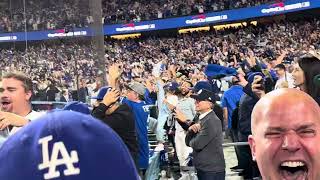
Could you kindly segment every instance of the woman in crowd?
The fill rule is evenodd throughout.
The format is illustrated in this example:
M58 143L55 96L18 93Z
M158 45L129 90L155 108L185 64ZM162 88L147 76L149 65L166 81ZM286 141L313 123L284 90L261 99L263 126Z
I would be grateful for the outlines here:
M315 99L320 106L320 59L318 55L316 54L317 55L312 55L304 56L298 60L296 64L294 65L294 69L292 73L294 81L295 86L299 88L301 90L307 93Z

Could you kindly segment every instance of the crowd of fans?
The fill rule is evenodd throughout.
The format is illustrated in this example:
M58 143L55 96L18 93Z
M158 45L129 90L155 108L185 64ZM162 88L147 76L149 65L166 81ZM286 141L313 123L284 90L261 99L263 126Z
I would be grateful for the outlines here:
M67 26L80 27L86 27L92 23L92 18L89 14L89 1L83 0L76 0L68 1L60 0L56 1L48 0L43 1L35 0L25 1L25 5L22 1L19 3L16 2L0 6L0 32L8 32L25 31L25 28L27 31L48 30L63 28Z
M89 1L85 0L77 0L67 1L61 0L57 1L47 0L43 1L35 0L31 1L26 1L25 4L21 1L20 3L11 3L0 5L0 32L8 32L25 31L25 27L29 31L59 29L69 26L76 27L87 27L94 21L89 10L90 8ZM256 0L252 1L246 0L237 1L233 0L202 0L174 1L170 0L152 1L141 0L135 1L123 0L121 1L103 1L102 6L103 10L102 14L104 23L107 24L122 23L137 22L147 20L166 18L203 13L214 11L219 11L254 6L266 3L274 2L274 0Z
M144 20L149 20L166 18L204 13L218 11L241 8L255 6L262 4L273 2L275 1L270 0L256 0L252 1L244 0L239 1L231 0L193 0L181 1L183 0L174 1L170 0L152 1L143 0L139 1L133 1L124 0L120 1L103 1L104 14L103 12L105 24L115 23L119 23L138 22ZM122 3L121 7L117 6Z
M49 90L49 86L53 85L61 91L65 89L74 90L77 88L76 79L78 76L85 77L93 77L88 79L88 83L93 81L99 71L94 61L95 57L91 46L86 43L82 45L70 45L60 44L47 46L43 44L39 46L32 46L27 49L27 51L9 50L2 49L0 55L2 68L3 66L2 73L18 70L29 74L32 78L34 84L36 84L35 89L35 93L42 92L40 97L34 97L38 100L48 100L45 92Z
M143 40L136 40L116 41L111 43L107 43L106 48L106 57L111 62L118 60L131 63L126 64L125 69L131 69L135 72L139 72L138 69L142 67L144 68L138 76L145 77L143 73L151 72L154 62L165 61L170 64L178 64L191 72L195 72L204 66L209 63L214 63L229 67L236 67L246 62L250 56L255 56L256 58L268 63L275 59L283 53L286 52L285 60L292 62L297 52L307 51L311 48L319 49L319 25L320 21L317 18L310 21L300 22L285 22L268 25L248 26L250 27L235 29L234 28L221 31L214 31L179 35L174 38L150 38Z
M285 63L290 63L303 52L319 48L320 24L319 18L310 20L297 22L283 22L266 25L250 26L242 28L234 28L221 31L213 31L179 35L176 37L168 37L160 38L152 37L144 39L132 39L120 41L114 40L105 42L105 58L107 65L114 62L122 63L123 71L122 77L124 81L128 81L132 79L145 79L151 76L153 68L158 62L166 65L175 64L178 70L186 70L190 78L195 82L204 78L203 70L206 65L213 63L228 67L241 67L246 73L255 62L251 61L253 57L270 66L278 57L283 56ZM62 89L76 89L76 84L75 80L77 75L82 79L86 79L86 84L92 84L98 73L92 46L88 43L81 45L62 44L58 43L57 45L51 45L31 46L27 49L27 53L23 51L8 49L2 49L0 54L2 71L4 72L16 69L23 71L31 75L34 82L38 84L38 88L42 89L48 86L53 82L57 86ZM75 60L77 60L77 65L74 64Z
M299 145L305 138L290 144L296 137L285 134L269 132L259 136L253 132L257 132L257 122L251 126L251 122L262 114L263 104L254 109L259 100L271 102L267 99L277 102L281 100L281 104L275 103L267 103L280 113L290 117L292 122L306 123L303 117L295 121L291 113L295 113L301 116L308 108L294 112L298 109L295 105L295 94L319 112L320 96L319 86L320 82L320 18L295 21L280 20L271 24L248 25L241 27L179 35L168 37L146 37L141 39L109 40L105 42L105 61L107 72L108 87L103 87L97 64L96 54L92 44L81 42L32 45L25 50L11 49L0 50L1 70L5 73L17 70L25 73L33 80L30 85L20 74L6 74L2 79L1 107L3 111L21 116L19 120L13 121L12 114L4 114L0 124L0 129L11 125L18 129L22 126L28 126L30 113L36 113L31 110L31 85L35 85L33 89L36 100L57 101L72 101L68 91L78 89L77 100L88 103L88 97L95 96L96 102L92 103L93 108L92 115L109 126L117 133L128 148L134 161L130 161L130 155L125 152L134 173L136 167L142 178L157 179L160 172L154 173L156 177L150 175L152 160L149 153L148 130L155 132L159 149L163 148L170 142L174 146L180 169L180 177L184 178L191 175L185 167L190 165L188 159L192 153L192 162L200 180L210 176L225 179L225 161L222 144L223 129L236 142L247 142L249 138L251 144L256 143L253 139L266 138L265 142L285 137L279 146L282 151L295 151L299 148L305 148ZM250 146L235 147L239 165L233 169L241 169L245 180L261 176L257 164L253 161ZM300 169L290 167L291 163L282 163L280 168L283 174L290 176L311 174L312 166ZM268 92L284 88L277 94L284 99L272 99ZM266 113L274 118L273 123L279 123L281 119L290 122L283 116ZM261 165L261 154L257 154L260 171L264 178L268 175ZM286 98L291 98L288 105L293 111L282 111ZM20 88L13 92L10 83L18 81L27 84L20 87L22 83L15 83ZM302 133L310 139L316 134L315 130ZM21 108L15 104L23 103L27 108ZM9 134L5 135L3 147L8 147L5 141ZM272 148L264 154L272 156ZM152 151L151 157L160 156ZM314 113L314 122L319 113ZM304 101L298 102L300 109ZM291 124L282 122L279 126ZM295 132L292 124L289 130ZM87 114L91 113L86 104ZM267 118L260 118L266 121L272 121ZM155 106L158 111L151 112ZM264 125L262 131L269 129ZM11 96L15 93L22 97ZM133 6L142 7L141 3ZM152 119L157 122L152 126ZM29 129L21 128L21 132ZM221 98L217 93L223 93ZM73 175L79 175L76 170ZM48 136L48 141L53 139Z

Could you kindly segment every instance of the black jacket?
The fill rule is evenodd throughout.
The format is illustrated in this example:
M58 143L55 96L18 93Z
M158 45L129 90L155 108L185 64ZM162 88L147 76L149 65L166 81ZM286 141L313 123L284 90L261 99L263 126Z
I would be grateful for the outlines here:
M246 94L244 94L241 98L239 103L238 118L239 118L238 123L238 128L239 132L246 136L250 135L251 133L251 116L253 109L255 105L258 101L258 99L252 97Z
M66 98L63 96L60 97L60 102L67 102Z
M135 122L133 113L129 106L125 104L121 104L111 115L106 115L105 113L108 107L105 105L101 103L98 107L94 108L92 112L92 116L103 121L106 124L112 128L121 138L128 148L131 154L134 161L137 162L138 150L138 144L136 131L135 126Z

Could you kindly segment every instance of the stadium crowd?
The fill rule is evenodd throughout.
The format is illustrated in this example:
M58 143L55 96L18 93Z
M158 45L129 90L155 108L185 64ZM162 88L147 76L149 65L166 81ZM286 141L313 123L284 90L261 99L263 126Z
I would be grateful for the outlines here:
M254 57L268 65L270 67L275 60L282 55L286 63L290 64L300 54L309 50L319 48L319 22L318 18L302 22L284 22L258 26L250 25L247 27L226 29L222 31L212 31L178 35L175 37L166 37L162 38L152 37L139 40L133 39L119 41L115 40L109 41L105 43L106 53L105 58L107 65L111 62L122 62L123 66L123 79L127 81L136 78L144 79L150 75L155 64L161 61L165 64L176 64L178 69L185 69L190 73L190 77L195 82L204 78L203 70L206 65L213 63L228 67L242 67L244 72L249 72L248 66L254 62L250 60ZM76 85L75 78L77 74L89 84L93 83L98 71L95 65L94 55L92 46L87 42L84 44L79 42L80 45L57 43L53 45L46 44L30 46L26 52L17 50L7 49L2 49L0 54L2 71L6 71L16 69L23 71L31 75L33 81L37 84L39 89L49 86L52 81L60 89L76 89ZM74 60L78 60L76 69ZM39 100L45 100L45 98L39 98Z
M99 77L92 46L89 44L75 43L71 45L52 45L31 46L25 51L2 49L0 55L3 74L16 70L25 72L33 81L35 96L38 100L59 101L61 96L66 96L65 101L72 99L65 92L76 89L76 76L80 75L79 100L89 104L88 97L94 98L92 115L111 127L120 137L128 148L133 159L130 165L135 164L141 176L150 177L149 160L148 128L156 133L156 141L162 146L168 141L174 145L177 158L179 162L181 179L191 175L185 168L190 164L186 161L193 152L193 164L200 180L209 177L225 178L225 159L222 146L222 130L236 142L246 142L251 138L251 145L263 146L256 140L263 137L256 134L257 130L251 130L251 114L264 114L260 104L257 111L253 108L259 100L266 101L272 95L264 95L272 90L278 97L297 96L314 108L311 120L315 118L319 108L316 103L320 104L320 82L320 55L319 50L320 22L318 18L295 21L281 21L270 24L249 25L242 27L178 35L174 37L153 37L138 39L105 41L105 61L107 69L108 87L102 87ZM2 78L1 106L3 111L12 112L26 118L30 111L31 91L28 83L19 92L24 98L10 97L11 90L10 81L24 81L22 77L10 73ZM239 165L233 169L243 169L242 174L247 180L260 176L259 169L265 179L271 172L264 170L263 157L248 146L235 148ZM313 170L313 166L302 168L291 168L292 164L282 164L280 168L282 173L291 178L298 175L305 176ZM23 118L18 121L11 121L12 116L8 115L0 121L0 129L11 125L20 127L29 123ZM294 151L298 143L288 144L295 136L290 134L284 137L283 151ZM18 109L12 104L19 102L25 104L28 108ZM156 114L151 114L150 106L157 106ZM283 90L275 91L273 90L296 87L300 90ZM150 117L154 118L157 123L152 129ZM295 107L294 100L290 100L287 107ZM257 154L259 168L252 158ZM278 103L270 104L270 108L279 107ZM302 131L310 137L313 131ZM281 115L269 115L273 118L262 119L266 121ZM69 163L67 167L71 172L72 167ZM276 132L267 136L277 136ZM72 174L77 174L73 167ZM278 102L275 97L270 100ZM23 132L30 129L22 128ZM222 93L222 98L216 95ZM287 116L287 111L281 111Z
M47 0L43 1L35 0L31 1L26 1L25 7L23 2L19 3L9 3L0 5L0 32L8 32L25 31L25 26L28 31L62 29L67 26L78 27L87 27L94 21L90 14L89 1L85 0L74 0L66 2L62 0L57 1ZM103 14L103 20L105 24L137 22L147 20L158 19L204 13L214 11L218 11L255 6L262 4L276 2L273 0L256 0L252 1L246 0L237 1L233 0L197 0L179 1L164 0L162 1L145 1L141 0L137 1L121 0L123 1L102 1Z
M48 0L43 1L35 0L25 1L25 5L21 0L20 3L10 3L0 6L0 32L10 32L25 31L25 29L28 31L47 30L60 29L70 25L74 27L88 27L92 22L92 18L89 14L89 2L84 0L73 0L68 2L61 0L56 1Z
M43 44L39 46L31 46L27 51L1 50L0 56L3 61L1 62L3 66L2 73L16 70L24 72L30 75L35 85L35 91L37 95L33 98L43 101L50 100L56 101L54 98L48 99L46 93L52 85L61 90L70 90L70 92L77 89L76 82L76 77L79 76L89 78L87 83L93 82L99 71L95 65L94 57L95 55L90 44L76 45L63 45L60 44L47 46Z
M105 24L107 24L137 22L145 20L150 20L166 18L181 16L192 15L210 12L249 7L256 6L261 4L270 3L276 1L268 0L256 0L252 1L244 0L240 1L230 0L195 0L181 1L183 0L175 1L168 0L158 1L133 1L123 0L118 2L106 1L103 2L104 12L104 20ZM121 7L117 6L122 3Z

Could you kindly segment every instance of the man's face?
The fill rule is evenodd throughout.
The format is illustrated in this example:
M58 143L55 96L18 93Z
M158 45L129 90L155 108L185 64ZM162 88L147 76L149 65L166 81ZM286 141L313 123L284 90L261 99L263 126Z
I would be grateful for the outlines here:
M285 71L283 69L279 68L276 68L274 69L278 77L281 77L285 75Z
M126 93L128 100L133 101L137 100L138 98L138 97L137 93L130 89L127 89Z
M202 101L196 100L195 104L196 106L196 111L202 113L207 111L211 108L210 103L212 102L206 101Z
M249 137L249 141L252 151L254 157L255 155L262 176L266 179L271 180L316 180L320 179L320 121L320 116L316 111L303 103L295 103L297 104L282 108L281 111L277 110L280 106L269 110L265 113L261 114L261 118L254 129L257 129L252 137Z
M191 85L187 82L183 82L180 89L181 89L182 96L183 95L187 95L190 91L190 89Z
M27 103L28 103L31 97L31 91L26 92L22 82L13 78L4 78L0 84L0 100L1 104L0 104L2 112L3 111L17 113L19 112L19 109Z

